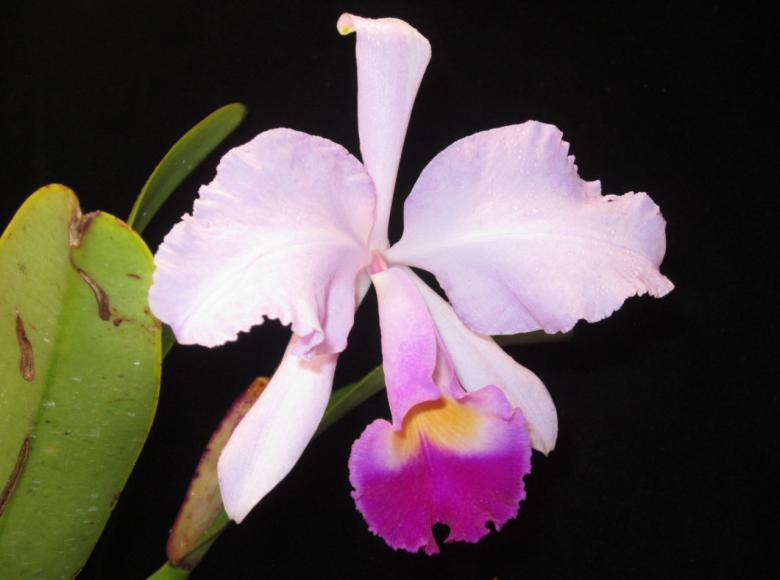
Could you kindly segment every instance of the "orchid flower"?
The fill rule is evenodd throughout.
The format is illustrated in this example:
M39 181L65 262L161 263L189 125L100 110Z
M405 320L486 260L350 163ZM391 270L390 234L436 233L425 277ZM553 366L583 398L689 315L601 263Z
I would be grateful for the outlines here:
M516 515L533 448L546 454L554 447L557 434L556 409L542 381L503 352L489 336L541 330L551 333L569 331L578 320L597 321L613 313L628 296L645 293L663 297L673 286L658 270L665 251L665 221L646 193L601 196L599 182L583 182L557 128L534 121L481 132L459 140L437 155L424 170L405 203L404 236L390 247L387 229L399 161L413 103L430 56L430 43L410 25L397 19L372 20L344 14L337 23L341 34L356 32L359 137L363 163L329 140L289 129L271 129L223 156L213 182L201 188L192 212L172 229L158 251L150 302L154 314L173 328L179 343L217 346L271 317L292 326L293 337L264 394L237 427L218 461L219 479L225 510L238 523L291 470L316 430L329 398L338 354L345 349L356 309L372 283L377 292L387 393L392 419L372 422L353 446L349 466L356 504L372 530L393 547L433 554L438 548L431 529L436 522L450 526L450 540L476 541L488 532L488 520L497 528ZM448 303L422 281L410 267L432 272L447 295Z

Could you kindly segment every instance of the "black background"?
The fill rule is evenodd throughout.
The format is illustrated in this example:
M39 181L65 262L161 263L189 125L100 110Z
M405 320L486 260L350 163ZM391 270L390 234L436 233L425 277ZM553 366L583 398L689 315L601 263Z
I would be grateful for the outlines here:
M53 180L73 187L86 210L100 209L125 217L151 169L177 138L214 108L233 101L246 102L251 114L220 152L268 128L286 126L331 138L358 155L354 37L340 38L334 26L340 12L404 18L430 39L434 54L415 105L398 178L396 211L425 164L448 143L476 131L535 118L561 127L586 179L600 178L607 194L644 189L660 205L667 220L668 252L662 269L678 287L665 299L634 298L606 322L579 326L571 342L512 348L509 352L543 378L557 404L561 429L556 451L547 458L536 455L519 517L478 544L448 544L436 558L393 551L368 532L349 495L346 464L351 443L369 421L388 412L378 396L313 443L291 475L241 524L224 533L192 578L297 577L376 578L754 578L772 561L777 570L778 504L773 468L778 465L776 365L769 358L777 343L775 207L775 99L768 86L776 75L774 18L766 12L719 3L680 6L675 2L565 6L545 3L435 2L123 2L31 3L2 9L2 224L29 193ZM82 578L141 578L162 564L167 533L202 447L232 398L256 375L271 373L283 350L287 331L271 323L218 350L177 346L165 362L159 409L149 441ZM373 297L360 310L348 352L342 357L336 384L354 380L380 361ZM212 157L184 184L146 231L152 249L191 203L198 184L211 180L218 157ZM400 232L401 211L395 212L395 236Z

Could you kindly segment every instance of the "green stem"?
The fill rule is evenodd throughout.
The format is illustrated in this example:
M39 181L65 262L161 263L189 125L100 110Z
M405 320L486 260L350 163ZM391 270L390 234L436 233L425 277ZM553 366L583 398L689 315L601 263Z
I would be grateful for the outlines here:
M169 562L165 562L158 570L148 577L148 580L174 580L185 579L189 577L191 571L175 567L174 565Z

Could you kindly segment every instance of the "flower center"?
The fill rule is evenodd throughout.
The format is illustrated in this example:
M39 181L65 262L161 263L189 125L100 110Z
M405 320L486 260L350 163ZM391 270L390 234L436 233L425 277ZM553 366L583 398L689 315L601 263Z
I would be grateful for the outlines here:
M372 256L372 259L370 263L367 268L369 275L373 275L384 271L387 269L387 265L383 257L379 251L375 251Z

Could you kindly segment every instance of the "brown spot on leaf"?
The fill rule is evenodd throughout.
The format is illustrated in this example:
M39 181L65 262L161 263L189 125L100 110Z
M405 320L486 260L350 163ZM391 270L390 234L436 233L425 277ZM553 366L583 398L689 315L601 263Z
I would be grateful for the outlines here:
M134 279L141 279L141 276L135 273L127 273L127 276Z
M155 329L160 328L162 327L162 323L155 316L151 311L148 306L144 308L144 313L150 318L153 323L153 328Z
M9 500L15 489L23 469L26 463L29 454L30 442L30 437L26 436L18 453L14 467L9 477L0 494L0 516L2 515L7 505Z
M109 298L105 291L85 272L81 269L77 267L77 272L90 288L95 296L97 303L99 317L103 320L108 321L110 318L110 305Z
M80 247L84 235L85 235L95 218L102 213L99 211L92 212L83 215L80 209L76 208L72 216L69 228L69 246L77 248Z
M80 209L77 205L73 211L68 232L69 239L68 240L70 249L79 248L86 234L96 217L102 214L100 211L91 212L87 214L82 214ZM108 295L85 271L77 266L73 259L72 251L70 255L71 264L85 282L90 288L95 296L98 308L98 314L101 319L106 321L110 319L110 307Z
M22 318L17 311L16 318L16 334L20 352L20 364L19 362L20 373L23 379L30 382L35 378L35 372L34 359L32 345L27 336Z
M25 264L21 262L17 262L17 269L18 269L20 273L25 274L27 273L27 269L26 264Z

